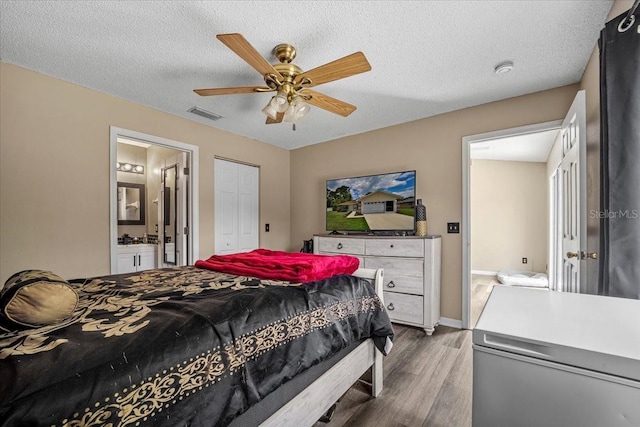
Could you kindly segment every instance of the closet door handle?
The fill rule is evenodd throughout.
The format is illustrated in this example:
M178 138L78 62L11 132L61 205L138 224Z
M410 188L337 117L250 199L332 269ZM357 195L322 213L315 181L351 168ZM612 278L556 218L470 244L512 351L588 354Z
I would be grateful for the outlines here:
M135 267L137 265L136 262L136 257L134 254L133 259L134 262L133 266Z
M391 281L386 285L390 288L394 288L396 286L394 282L392 281Z
M141 256L139 253L138 258L138 266L142 265L141 264Z
M337 248L338 249L342 249L343 247L342 243L338 243Z
M391 311L395 310L395 308L393 304L394 303L390 303L387 307L388 310Z

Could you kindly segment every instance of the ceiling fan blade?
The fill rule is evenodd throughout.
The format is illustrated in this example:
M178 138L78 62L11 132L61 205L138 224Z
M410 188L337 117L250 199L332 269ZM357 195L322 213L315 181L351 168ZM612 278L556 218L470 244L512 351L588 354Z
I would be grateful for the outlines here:
M306 102L317 107L342 116L346 117L356 110L357 107L329 96L309 89L304 89L306 90L299 92L303 95L312 97L306 101Z
M273 74L282 80L282 75L261 55L257 51L240 33L232 33L230 34L221 34L217 35L218 39L255 69L262 75Z
M337 80L361 73L366 72L371 70L371 66L362 52L357 52L300 74L296 79L296 83L301 83L306 78L312 82L306 87L311 87Z
M194 92L201 96L223 95L232 94L259 93L270 91L273 91L268 87L264 86L249 86L245 87L240 87L218 88L199 89L195 89Z
M277 113L276 119L275 120L268 116L267 115L266 124L274 124L281 123L283 119L284 115L284 113Z

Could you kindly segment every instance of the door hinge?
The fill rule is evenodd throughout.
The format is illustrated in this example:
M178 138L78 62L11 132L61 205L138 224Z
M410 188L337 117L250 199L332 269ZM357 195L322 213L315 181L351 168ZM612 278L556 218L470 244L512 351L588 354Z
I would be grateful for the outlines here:
M188 227L184 227L184 234L187 235L189 234L189 229Z
M185 176L188 176L189 174L189 169L190 168L187 167L183 168L183 172Z

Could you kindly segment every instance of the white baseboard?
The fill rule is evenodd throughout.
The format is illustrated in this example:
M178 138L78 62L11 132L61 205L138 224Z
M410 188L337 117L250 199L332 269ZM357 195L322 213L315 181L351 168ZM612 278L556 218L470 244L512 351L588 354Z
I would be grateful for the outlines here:
M439 325L444 326L460 329L462 329L462 321L457 319L453 319L444 317L439 318Z
M486 275L495 276L499 273L496 271L492 271L476 270L472 270L471 273L473 274L482 275Z

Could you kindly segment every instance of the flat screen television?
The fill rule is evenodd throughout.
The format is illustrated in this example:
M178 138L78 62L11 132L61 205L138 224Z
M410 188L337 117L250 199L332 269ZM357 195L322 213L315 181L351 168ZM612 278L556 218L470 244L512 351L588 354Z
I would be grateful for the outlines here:
M416 172L416 170L355 177L326 180L326 230L332 232L392 234L396 233L400 234L415 232L415 182Z

